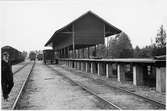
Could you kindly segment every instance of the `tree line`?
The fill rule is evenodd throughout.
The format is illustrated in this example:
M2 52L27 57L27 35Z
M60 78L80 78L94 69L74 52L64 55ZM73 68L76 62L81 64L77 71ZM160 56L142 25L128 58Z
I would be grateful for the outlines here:
M146 47L140 48L138 47L140 46L135 46L137 47L133 48L130 40L127 34L123 32L110 39L107 46L103 44L97 46L96 57L109 58L152 58L156 56L166 55L166 32L162 24L160 28L161 29L159 29L155 38L155 41L149 45L144 46ZM92 52L93 54L93 49Z

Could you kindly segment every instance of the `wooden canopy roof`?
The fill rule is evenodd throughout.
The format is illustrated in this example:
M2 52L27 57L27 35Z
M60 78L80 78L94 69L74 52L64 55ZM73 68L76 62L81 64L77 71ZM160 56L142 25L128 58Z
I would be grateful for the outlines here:
M121 30L112 25L97 15L90 11L88 11L88 12L84 14L70 23L58 30L57 30L47 42L45 45L46 46L52 46L55 41L57 45L58 44L61 44L61 42L63 46L63 42L70 34L72 37L73 29L73 24L75 24L81 19L88 15L91 16L92 16L97 19L104 24L105 28L104 37L110 36L116 34L120 33L121 31ZM91 44L87 44L88 46ZM86 45L85 43L84 45Z

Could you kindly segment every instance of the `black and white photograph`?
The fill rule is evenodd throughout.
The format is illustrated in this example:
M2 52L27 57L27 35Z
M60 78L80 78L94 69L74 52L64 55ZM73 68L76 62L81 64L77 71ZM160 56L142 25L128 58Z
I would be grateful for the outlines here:
M167 0L0 0L0 34L1 56L1 110L166 110L166 47L167 25Z

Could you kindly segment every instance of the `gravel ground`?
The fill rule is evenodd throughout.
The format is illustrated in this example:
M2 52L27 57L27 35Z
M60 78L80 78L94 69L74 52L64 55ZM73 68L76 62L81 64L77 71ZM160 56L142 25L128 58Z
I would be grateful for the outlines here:
M92 78L96 80L102 81L109 85L125 89L133 92L139 95L141 95L145 97L153 99L162 103L166 104L166 92L161 93L156 91L155 92L155 88L151 88L146 86L139 86L137 87L132 84L132 82L127 82L129 81L123 82L119 82L115 79L117 78L107 78L104 76L98 76L97 74L93 74L79 71L80 70L75 70L67 67L63 65L60 66L64 68L65 68L65 69L73 72L79 75L80 75Z
M14 87L12 89L10 95L9 93L9 97L8 100L10 101L5 102L3 99L3 97L1 97L1 109L10 109L19 92L21 87L22 87L23 82L24 82L26 77L30 70L32 66L32 63L28 65L20 71L15 75L14 76ZM14 71L16 67L16 70L19 66L20 68L22 64L23 64L25 63L22 63L18 64L18 66L16 65L14 65L13 69Z
M22 97L19 102L17 109L27 110L41 110L45 109L50 110L50 109L55 110L59 109L63 110L70 109L103 109L103 106L100 106L100 104L98 100L95 97L81 89L80 87L72 83L68 80L61 76L57 75L57 73L53 71L41 63L39 62L37 62L35 68L32 73L29 80L25 90Z

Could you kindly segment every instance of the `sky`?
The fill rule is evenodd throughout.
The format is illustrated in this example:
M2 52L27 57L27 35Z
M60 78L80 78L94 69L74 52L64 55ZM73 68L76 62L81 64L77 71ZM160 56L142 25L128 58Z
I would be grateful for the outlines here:
M141 48L147 45L151 44L151 39L154 41L159 28L163 24L165 29L167 30L167 0L0 0L0 41L1 46L9 45L21 51L40 50L45 49L44 45L51 37L55 31L61 28L77 18L83 14L90 10L116 27L120 29L128 35L134 48L137 44Z

